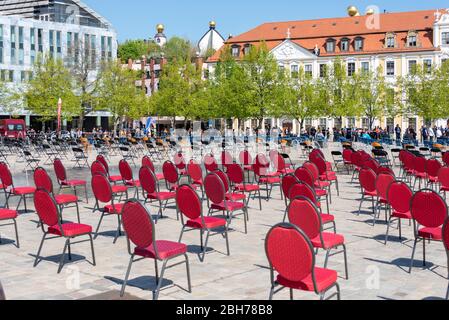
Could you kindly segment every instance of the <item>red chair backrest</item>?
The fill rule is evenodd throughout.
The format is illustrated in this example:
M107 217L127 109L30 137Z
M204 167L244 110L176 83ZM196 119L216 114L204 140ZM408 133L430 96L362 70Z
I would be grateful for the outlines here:
M44 189L40 188L35 191L34 196L34 201L35 209L42 223L48 226L56 226L59 222L59 212L58 207L52 195Z
M379 163L375 160L373 159L371 159L364 162L363 163L362 167L367 168L369 168L375 172L377 172L378 168L380 167Z
M232 183L236 185L243 184L244 182L244 171L241 165L235 163L230 165L227 168L227 174L229 179Z
M278 152L278 154L274 162L275 168L280 172L284 171L287 168L284 157L280 154Z
M441 227L445 222L447 218L448 214L448 210L446 202L443 200L441 196L432 190L421 190L414 195L411 201L411 213L414 220L420 225L424 227L430 228L434 228Z
M427 161L425 157L415 157L414 164L414 168L416 172L421 173L425 173L426 171L426 165Z
M441 168L438 174L438 180L442 187L449 188L449 167L444 167L442 168Z
M270 162L268 158L263 154L258 154L256 157L256 164L261 167L265 168L269 168L270 166Z
M447 218L445 223L443 227L443 242L446 250L449 256L449 218Z
M315 164L319 171L319 175L323 175L326 174L327 170L327 167L326 162L322 157L317 154L316 155L314 159L313 159L312 163Z
M205 167L208 172L213 172L218 169L218 165L215 158L211 155L206 155L204 158L204 163Z
M91 168L91 172L92 176L99 174L102 174L108 176L108 172L104 166L101 161L96 160L92 165Z
M153 194L157 192L157 180L154 174L149 167L143 166L139 171L139 181L141 182L141 186L144 191L148 194Z
M33 175L36 188L40 188L45 190L50 193L53 193L53 184L51 179L47 172L44 168L40 167L39 167L37 168L36 168Z
M360 184L364 191L372 192L376 191L376 177L377 179L376 173L372 170L368 168L364 168L360 170L359 179Z
M193 160L191 160L188 165L187 168L187 170L188 174L193 181L194 182L203 181L203 175L201 166Z
M133 181L133 172L131 167L127 161L123 159L119 162L119 170L120 174L125 181Z
M174 155L174 163L177 169L178 169L182 170L186 168L186 163L185 161L182 153L179 152Z
M234 163L234 160L232 155L227 151L223 151L221 154L221 158L222 164L223 165L226 167Z
M178 210L184 215L191 220L194 220L201 217L202 211L202 204L200 199L197 193L191 187L187 185L182 185L184 186L179 187L176 193L176 201Z
M162 169L164 177L167 182L171 184L177 184L179 177L177 170L175 166L172 162L168 161L166 161L163 165Z
M377 177L375 184L376 184L376 188L378 195L381 199L387 200L387 193L388 189L392 183L396 180L394 176L390 174L384 173L380 173Z
M310 171L312 174L314 181L314 182L318 181L319 177L319 170L317 166L313 163L309 161L309 162L304 163L303 167Z
M67 177L65 168L61 160L59 159L55 159L53 165L56 177L57 177L58 181L63 182L67 180Z
M353 152L351 156L351 160L352 164L359 168L361 168L362 164L362 155L358 152Z
M128 239L138 248L147 248L153 244L154 240L154 224L149 213L145 207L137 201L130 200L123 207L121 217L122 215L122 223ZM154 249L157 250L156 245ZM156 252L156 256L158 256L157 251Z
M292 282L298 282L304 279L310 275L315 264L313 248L308 238L305 233L295 226L290 224L280 224L273 227L268 233L265 242L265 248L267 257L271 267L274 270L285 279Z
M225 201L225 187L223 183L221 178L215 173L211 173L206 176L206 177L204 181L204 186L206 194L208 198L212 203L216 204L220 204Z
M308 199L313 203L318 206L318 200L315 191L308 185L302 182L300 182L292 186L289 192L289 199L294 199L298 197L304 197Z
M314 186L314 179L312 174L307 168L303 167L300 167L302 168L298 168L295 172L295 175L298 180L303 182L307 184L312 187Z
M321 229L321 225L320 214L318 209L315 204L305 197L300 196L298 197L292 198L292 201L287 210L289 222L293 224L305 232L309 239L314 239L320 235Z
M103 174L97 174L92 177L92 179L91 184L94 195L97 201L104 203L109 203L112 199L113 196L111 186L109 181L107 177Z
M290 199L290 191L293 185L294 185L300 182L299 181L296 176L292 174L287 174L289 175L285 175L282 179L281 185L282 187L282 191L284 195L287 199Z
M142 166L147 167L149 167L152 172L155 173L155 168L153 163L150 157L148 156L144 156L142 159Z
M103 155L98 155L96 159L96 161L98 161L103 165L106 170L106 173L109 174L109 166L106 159Z
M11 173L8 166L5 162L1 162L0 165L0 178L4 187L8 187L13 185L13 182Z
M391 183L387 191L387 200L393 210L399 213L406 213L410 212L410 206L411 200L413 196L413 193L409 186L405 183L400 181L396 181Z
M382 166L377 169L376 174L378 175L383 173L388 174L395 176L395 175L394 171L390 168L388 167L384 167Z
M442 157L443 157L443 161L447 167L448 165L449 167L449 152L445 152Z
M345 149L344 151L343 149L343 157L344 161L348 163L352 163L352 154L354 153L353 151L349 149Z
M253 160L252 159L251 155L250 155L249 151L245 150L241 152L240 152L239 156L239 160L240 164L245 165L245 166L252 165Z
M442 167L441 163L437 160L435 159L431 159L427 161L426 166L426 171L429 177L438 177L438 174L440 170Z
M228 177L226 173L225 173L221 170L217 170L213 172L218 175L222 181L225 188L225 192L229 192L230 188L230 185Z

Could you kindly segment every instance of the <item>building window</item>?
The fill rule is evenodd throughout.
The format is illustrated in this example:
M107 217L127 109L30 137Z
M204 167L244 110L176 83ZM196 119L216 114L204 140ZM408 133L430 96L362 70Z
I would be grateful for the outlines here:
M326 76L327 70L327 65L325 64L320 64L320 78L324 78Z
M443 32L442 35L442 45L445 46L449 46L449 32Z
M350 40L347 38L345 38L341 40L340 48L342 52L346 52L349 51Z
M387 61L386 72L387 76L394 76L395 74L395 62L393 61Z
M347 66L348 74L348 76L353 76L355 73L355 62L349 62Z
M249 55L249 54L251 50L251 46L250 44L246 44L244 47L244 55Z
M322 129L326 129L327 127L327 118L321 118L320 121L320 126Z
M311 77L313 77L313 72L312 65L310 64L306 64L304 67L304 71L306 76Z
M24 29L23 27L19 27L18 29L19 33L19 48L18 61L19 65L23 65L24 63Z
M26 71L21 71L20 76L20 82L26 82Z
M3 25L0 25L0 63L3 63L3 45L4 47L3 40Z
M75 63L77 63L79 62L80 48L79 34L78 33L74 33L74 43L75 59Z
M233 46L231 50L232 56L235 57L239 57L240 55L240 47L238 46Z
M413 31L411 31L408 33L407 40L407 47L417 47L418 45L418 36L417 32Z
M370 63L365 61L366 62L362 62L361 64L361 68L363 73L368 73L370 70Z
M297 65L292 65L291 68L291 77L294 78L298 78L299 72L299 66Z
M101 57L104 61L106 57L106 38L105 36L101 36Z
M424 71L428 74L431 74L432 72L432 60L430 59L424 59L423 62Z
M30 55L31 63L34 64L36 56L36 30L35 28L31 28L30 31Z
M11 63L13 64L17 64L16 45L16 30L15 26L11 26L10 30L10 34L11 52Z
M56 48L57 56L58 58L62 58L62 54L61 37L61 31L57 31L56 34Z
M49 41L50 55L53 59L54 56L55 50L55 41L54 32L55 31L51 30L49 32Z
M334 53L335 51L335 40L333 39L328 39L326 43L326 51L329 53Z
M408 64L409 74L415 74L417 69L417 61L415 60L409 60Z
M42 53L43 51L43 29L38 29L38 52Z
M91 41L90 46L91 62L91 66L93 69L96 68L96 58L97 60L96 53L96 37L95 35L91 35L90 39Z
M363 50L364 42L363 38L358 37L358 38L355 39L354 43L354 47L355 51L361 51Z
M112 59L112 37L108 37L107 39L107 43L108 59Z
M393 33L387 33L385 41L385 47L388 48L395 48L396 46L396 35Z

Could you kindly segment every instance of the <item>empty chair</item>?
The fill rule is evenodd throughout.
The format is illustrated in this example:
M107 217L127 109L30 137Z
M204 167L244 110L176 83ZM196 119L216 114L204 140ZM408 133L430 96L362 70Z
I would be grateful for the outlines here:
M179 174L176 167L172 162L168 161L166 161L163 165L162 169L166 183L167 190L171 191L175 191L178 187L178 185L180 178Z
M205 156L203 161L204 163L205 169L206 167L207 172L213 172L217 170L218 169L218 165L215 158L210 154Z
M355 153L350 149L344 149L343 152L343 159L344 165L348 172L348 174L350 174L350 170L354 169L353 168L352 158L352 154Z
M288 167L285 161L283 156L279 153L277 153L276 159L274 163L278 173L282 176L288 174L294 173L296 171L293 169Z
M7 164L4 162L0 162L0 178L3 189L5 194L6 200L6 207L9 208L9 199L14 196L21 197L17 205L16 210L18 210L22 201L24 202L25 211L27 211L26 198L28 196L32 196L36 190L36 188L27 186L19 187L15 187L13 180L12 175Z
M439 182L438 180L438 176L439 172L442 167L441 163L437 160L435 159L431 159L427 161L426 166L426 171L428 182L428 186L429 184L433 190L434 186L437 187Z
M86 201L88 204L87 182L86 180L69 180L67 174L66 175L66 170L61 160L59 159L55 159L53 165L54 169L60 189L59 192L63 189L70 188L77 196L77 187L83 187L85 192Z
M174 192L161 192L158 184L157 179L154 174L149 167L142 167L139 172L139 179L141 182L143 197L145 199L145 203L149 203L158 202L159 208L158 215L156 219L156 224L159 218L163 218L163 214L170 200L174 200L176 195Z
M150 157L148 156L144 156L142 159L142 166L145 166L150 168L155 175L157 180L159 181L164 180L164 176L163 173L156 173L154 165Z
M389 243L388 242L389 234L390 227L392 223L397 220L399 225L399 236L402 241L402 220L412 220L411 212L410 207L410 202L413 196L413 193L409 186L405 183L400 181L393 181L389 186L387 192L387 201L391 209L390 212L390 216L387 229L385 244Z
M415 240L410 265L409 274L412 271L417 244L422 241L423 243L423 266L426 267L426 241L432 242L430 241L442 242L443 239L442 234L442 227L448 216L448 210L446 202L442 199L440 195L431 190L421 190L414 195L411 201L411 212L414 226Z
M425 183L427 179L427 175L426 170L427 161L425 157L415 157L414 162L414 170L413 174L415 178L413 186L413 189L415 189L416 183L419 179L419 188L420 190L422 186L422 182L424 182Z
M449 167L444 167L439 170L438 179L439 184L440 182L440 192L443 192L446 200L447 198L447 192L449 192Z
M188 292L191 293L191 286L189 264L189 260L187 254L187 247L185 244L169 241L161 240L157 240L155 226L150 214L144 206L136 200L130 200L124 205L122 214L123 220L123 225L127 238L128 246L128 251L131 256L120 294L123 298L133 263L146 259L153 259L155 262L155 270L157 287L153 294L153 300L157 300L164 280L164 276L166 269L182 264L186 265L188 285ZM167 267L168 262L179 257L184 257L184 261ZM162 269L159 277L158 262L162 262ZM132 243L135 247L131 247Z
M283 201L283 195L281 183L281 178L277 173L271 173L268 171L268 167L263 166L259 165L256 160L256 163L253 165L253 169L255 177L256 182L261 186L265 186L265 188L267 195L267 200L268 202L271 197L272 191L275 186L279 186L281 193L281 198Z
M69 223L62 223L62 221L59 208L53 196L44 189L38 189L34 195L34 202L35 208L40 220L40 224L43 232L44 233L34 263L35 268L39 262L40 255L44 242L47 240L65 238L65 243L64 248L59 262L58 273L60 273L64 264L66 251L68 250L68 257L71 261L71 245L89 241L91 246L92 258L92 263L95 267L95 256L92 235L92 227L84 224ZM75 239L80 237L88 237L89 239L84 241L72 242Z
M214 173L218 175L222 181L225 188L226 198L226 200L233 201L240 201L244 202L246 207L247 200L246 202L246 196L244 193L238 192L233 192L230 181L226 173L220 170L216 170Z
M394 169L392 169L388 167L385 167L381 166L376 170L378 171L375 171L377 175L384 174L382 173L387 174L389 174L393 176L395 176L395 174L393 170Z
M202 193L202 198L204 198L204 187L203 174L202 170L201 165L196 162L192 159L187 166L187 173L189 177L189 183L193 185L200 188Z
M319 175L320 175L318 167L313 163L309 161L308 161L303 164L303 168L307 169L312 175L314 183L313 187L322 190L326 190L330 203L332 203L331 183L327 181L324 181L320 180Z
M229 180L233 185L236 192L244 193L245 197L247 193L246 207L248 207L249 202L251 198L251 195L254 200L257 194L259 201L259 207L262 211L262 204L261 197L260 186L256 184L250 184L245 182L244 171L241 165L235 163L227 166L227 173Z
M139 199L139 188L141 185L140 180L135 180L133 175L133 171L131 167L128 162L124 159L122 159L119 163L119 168L120 174L123 179L124 185L135 189L135 193L134 197L138 197L136 198Z
M371 198L372 202L373 218L373 227L376 223L376 201L378 194L376 188L376 181L377 177L374 171L368 168L364 168L360 170L359 179L362 190L362 198L360 202L360 206L359 208L358 215L360 215L363 203Z
M320 296L321 301L325 299L328 292L332 289L336 288L336 293L329 296L326 301L336 296L340 301L340 288L337 282L338 275L336 271L327 269L320 268L315 266L315 254L313 246L310 240L304 232L294 225L282 223L274 226L267 234L265 242L265 250L270 266L271 289L269 299L272 300L274 295L285 288L290 289L290 299L293 300L293 290L299 290L309 292L313 292ZM276 290L279 285L280 289Z
M85 167L89 167L88 158L88 157L84 151L84 150L78 147L73 147L72 150L74 157L72 161L76 162L75 163L74 168L76 167L81 168Z
M203 262L206 254L209 237L218 234L223 235L226 241L227 255L230 255L228 236L228 228L226 219L211 217L207 217L203 215L202 204L201 200L194 189L187 185L183 185L176 191L176 199L177 209L181 214L181 220L183 227L180 235L179 242L182 242L183 233L196 230L200 231L200 243L202 252L199 256L200 261ZM203 243L204 232L206 235L205 242ZM189 220L184 221L184 216Z
M232 154L228 151L222 151L221 156L221 161L223 170L227 169L228 166L234 163L234 160Z
M443 161L447 167L448 165L449 167L449 152L446 152L442 155Z
M288 174L288 175L283 176L281 183L281 189L284 196L286 207L288 207L290 200L290 191L292 186L300 182L300 181L296 176L292 174Z
M377 176L375 184L377 193L377 201L376 206L378 209L379 215L379 219L380 217L382 206L384 207L385 211L385 216L386 222L388 219L388 212L389 204L387 198L387 192L390 185L392 183L396 180L394 176L390 174L384 173L382 173Z
M328 213L330 211L329 202L329 194L327 190L316 187L314 182L313 175L307 168L303 167L296 169L295 174L299 181L301 181L307 184L314 189L316 194L319 199L326 198L327 209Z
M17 219L18 215L17 211L8 209L0 209L0 227L14 225L15 231L16 240L16 244L17 248L20 248L20 245L18 231L16 219ZM0 236L0 245L1 243L1 234Z
M51 194L54 198L59 207L62 216L63 209L71 205L76 208L77 216L78 223L80 223L80 215L78 202L79 200L76 195L68 194L61 194L55 195L54 192L53 184L52 180L44 168L39 167L35 170L33 175L35 184L37 189L41 188L45 190Z
M179 175L181 175L182 176L187 174L187 165L183 155L181 152L177 152L174 156L173 161L178 171Z
M249 151L248 150L244 150L240 152L239 157L239 161L241 165L242 165L245 172L247 173L248 177L248 181L250 181L250 172L254 171L253 170L253 168L252 163L253 165L253 160Z
M447 218L445 223L443 227L443 241L447 256L448 275L448 279L449 277L449 218ZM448 288L446 296L446 300L449 300L449 285Z
M110 181L114 183L121 182L123 181L123 177L120 175L110 175L110 172L108 163L106 159L103 155L99 155L96 157L96 161L100 162L104 167L106 171L106 173Z
M91 172L92 176L94 176L98 174L103 175L107 177L109 182L114 183L111 187L114 195L119 194L121 195L126 194L126 200L128 197L128 186L114 184L118 181L112 181L108 175L108 173L106 169L103 164L100 161L96 160L98 161L94 161L91 167ZM120 177L123 179L121 176Z

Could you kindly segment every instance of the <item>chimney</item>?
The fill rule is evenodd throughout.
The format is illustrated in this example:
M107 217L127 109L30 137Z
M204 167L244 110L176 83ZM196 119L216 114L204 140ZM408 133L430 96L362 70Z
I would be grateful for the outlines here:
M204 60L203 56L202 58L199 52L197 52L196 55L195 62L197 70L197 71L201 71L203 66Z

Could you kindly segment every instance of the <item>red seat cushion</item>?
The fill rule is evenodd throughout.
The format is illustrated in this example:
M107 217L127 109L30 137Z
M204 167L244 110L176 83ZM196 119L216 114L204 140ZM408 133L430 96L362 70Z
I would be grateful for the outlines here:
M274 184L281 183L281 179L278 177L262 177L264 178L260 178L260 183L265 184Z
M337 272L333 270L326 269L320 268L315 268L314 270L316 283L318 291L322 292L329 288L336 283L337 279ZM299 282L290 281L286 279L279 275L278 274L277 281L282 286L289 288L307 291L315 291L314 285L313 283L312 274L311 274Z
M164 174L162 173L158 173L157 175L156 173L156 178L158 181L166 179L164 177Z
M245 206L245 204L241 202L236 202L226 201L226 207L224 202L219 204L212 204L211 208L214 210L224 211L228 210L229 211L234 211L243 209Z
M122 208L123 208L123 204L116 204L112 205L108 205L104 207L104 209L107 213L114 214L121 214Z
M244 168L244 170L249 171L253 171L252 165L245 165Z
M365 196L376 197L378 196L376 189L375 191L364 191L364 194Z
M335 220L335 217L333 215L327 214L321 214L322 223L325 224L332 222L336 221Z
M92 227L88 225L72 223L67 223L62 225L62 229L64 233L65 236L70 237L74 237L76 236L88 234L92 232ZM55 235L62 236L62 234L61 229L59 225L56 225L48 228L48 232Z
M235 187L237 191L250 192L258 191L260 190L260 186L258 185L248 185L244 184L246 185L236 185L236 187Z
M418 231L418 235L426 239L441 240L443 239L443 235L442 228L438 227L440 228L423 228Z
M315 187L322 189L326 189L325 188L330 186L330 183L326 181L317 181L319 182L315 182Z
M200 229L213 229L219 227L225 226L226 224L226 220L224 219L212 217L204 217L204 225L201 217L193 220L189 220L186 225L191 228Z
M242 193L230 193L226 194L226 200L231 201L237 201L246 200L246 195Z
M204 184L202 180L196 180L192 182L193 184L199 186L203 186Z
M159 258L163 260L183 254L187 253L187 246L184 244L175 242L167 241L156 241L156 247L158 252ZM154 243L152 245L146 248L136 248L134 252L136 255L148 258L156 259L156 255L154 249Z
M128 191L128 187L126 186L120 185L116 185L111 187L113 193L124 193Z
M318 197L322 197L327 195L327 191L322 189L315 189L316 194Z
M344 244L344 237L341 235L330 233L323 232L322 234L323 242L322 244L321 241L320 236L317 237L311 240L312 244L315 248L322 248L327 249L339 246L340 245Z
M59 195L56 195L55 198L57 204L61 205L65 204L78 202L78 197L74 195L68 194L63 194Z
M139 180L135 180L133 181L127 181L126 184L128 186L136 187L140 187L141 185L140 181Z
M87 182L83 180L68 180L70 181L66 181L62 182L62 185L67 186L72 186L70 187L79 186L83 186L87 184Z
M449 187L443 186L441 187L441 191L449 192Z
M404 219L411 220L412 218L411 212L402 213L395 211L393 211L392 216L394 218Z
M288 168L284 169L277 172L283 175L286 175L294 173L296 171L293 169Z
M428 178L430 182L435 183L436 183L440 180L439 179L438 177L429 176Z
M149 194L147 196L148 199L165 201L168 200L173 199L176 197L176 193L172 192L161 192L157 193Z
M328 173L324 175L322 175L320 176L320 180L325 181L334 181L338 180L337 176L335 175L333 175Z
M17 218L18 215L16 211L14 210L4 209L0 209L0 220L6 220L13 219Z
M123 180L122 176L110 176L109 179L111 182L118 182Z
M16 195L26 195L35 193L36 189L37 188L31 187L17 187L12 189L12 193L14 193Z
M415 173L414 175L419 178L427 178L427 174L424 172L415 172Z

